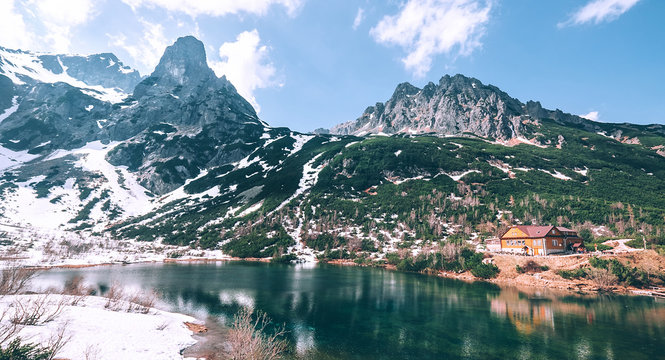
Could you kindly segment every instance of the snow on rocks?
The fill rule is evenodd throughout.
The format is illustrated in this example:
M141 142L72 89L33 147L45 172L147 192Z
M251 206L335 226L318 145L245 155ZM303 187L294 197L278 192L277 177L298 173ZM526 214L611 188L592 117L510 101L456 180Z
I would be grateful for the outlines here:
M151 309L148 314L108 310L105 306L107 298L87 296L75 306L68 301L70 297L65 295L48 295L48 308L56 307L60 300L67 301L61 313L52 321L36 326L25 326L18 334L24 342L45 343L62 329L70 339L56 356L60 358L75 359L94 358L99 360L108 359L183 359L182 350L196 343L192 331L187 328L184 322L197 323L196 319L186 315ZM15 295L0 297L0 311L10 308L16 301L24 303L36 300L45 295Z
M123 210L122 216L134 216L144 214L152 210L154 205L147 189L140 185L136 177L123 166L115 166L106 161L106 154L120 143L103 144L99 141L91 142L80 148L72 150L58 150L47 156L45 160L52 160L72 155L79 159L73 164L83 170L103 175L103 179L89 197L101 199L108 196L112 203ZM7 193L0 207L4 208L3 214L10 220L17 223L38 225L47 228L56 228L61 227L74 217L85 204L88 199L80 199L78 191L71 186L55 186L49 189L49 197L40 197L35 191L34 186L35 180L31 178L30 182L18 184L18 188ZM94 230L103 230L107 214L101 210L103 201L99 201L90 213L90 219L97 223ZM2 165L3 154L11 154L0 149L0 165ZM30 160L32 155L26 154L20 160ZM107 195L101 195L106 191Z
M162 262L173 252L180 254L182 259L199 258L225 259L230 257L217 250L206 250L198 251L188 248L162 244L158 241L152 242L143 242L131 240L119 240L106 236L95 236L76 233L64 230L28 227L4 223L0 223L0 233L4 234L5 244L0 245L0 258L13 259L19 264L25 266L81 266L118 263Z
M62 82L81 89L82 92L99 100L112 103L118 103L123 101L128 95L117 88L108 88L98 85L91 86L80 80L74 78L67 74L67 67L58 59L63 70L60 74L56 74L44 67L42 62L37 55L28 52L18 51L11 51L4 49L0 49L0 57L6 60L0 73L8 77L14 84L21 85L26 83L22 79L27 77L43 83L55 83Z

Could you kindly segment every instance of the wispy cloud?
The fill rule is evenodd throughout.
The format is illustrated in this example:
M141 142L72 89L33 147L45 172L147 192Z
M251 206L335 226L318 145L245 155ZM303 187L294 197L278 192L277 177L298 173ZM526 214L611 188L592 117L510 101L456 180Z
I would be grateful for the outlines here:
M135 11L139 8L144 7L153 8L160 7L173 12L181 12L193 17L204 15L213 16L221 16L229 14L248 13L258 15L262 15L266 14L269 8L274 5L278 5L284 7L287 11L289 15L295 15L306 0L201 0L191 1L175 0L121 0Z
M588 113L583 115L580 115L580 117L588 119L588 120L597 121L599 120L599 112L597 111L592 111Z
M65 1L55 0L32 0L27 3L33 6L39 19L47 29L45 37L53 51L60 52L66 52L70 51L70 47L73 28L85 24L95 17L96 13L94 4L92 0L69 0Z
M375 27L371 29L370 33L378 43L389 45L398 45L406 51L407 55L402 60L406 69L413 72L415 76L422 77L431 69L433 58L439 54L469 55L476 49L481 46L480 40L485 31L485 27L489 20L492 1L488 0L408 0L396 15L385 16Z
M127 52L132 58L141 72L145 74L151 72L158 63L165 49L170 43L164 32L164 25L150 22L142 18L138 18L143 28L142 36L137 38L128 39L124 32L116 35L107 34L110 46L119 48Z
M360 25L364 19L365 15L364 14L364 9L362 8L358 8L353 24L353 30L356 30Z
M209 61L210 65L218 76L225 75L230 82L235 86L239 94L246 98L255 108L258 112L260 109L253 92L257 89L282 85L276 79L276 70L269 58L269 49L266 45L262 45L259 33L256 29L253 30L240 33L237 37L235 42L225 42L219 49L219 54L221 61L217 62L213 61Z
M613 21L636 5L641 0L593 0L588 3L577 11L566 21L558 24L559 27L592 23L596 24Z

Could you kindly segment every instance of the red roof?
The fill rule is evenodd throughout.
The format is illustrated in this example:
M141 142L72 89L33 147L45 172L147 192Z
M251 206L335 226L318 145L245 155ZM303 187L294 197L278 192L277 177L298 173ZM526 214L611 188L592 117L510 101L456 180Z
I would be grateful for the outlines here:
M553 226L544 226L524 225L520 225L516 227L525 233L529 237L542 237L549 233Z
M565 233L571 232L576 234L577 231L562 227L557 227L550 225L545 226L531 225L518 225L512 227L505 232L501 237L502 238L508 231L514 227L518 228L520 230L526 234L528 238L538 238L546 236L554 227L561 232L567 232Z

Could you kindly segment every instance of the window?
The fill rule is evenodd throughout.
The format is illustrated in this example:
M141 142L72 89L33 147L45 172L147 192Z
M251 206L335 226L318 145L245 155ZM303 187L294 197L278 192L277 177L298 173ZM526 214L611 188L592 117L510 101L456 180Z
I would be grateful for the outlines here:
M558 241L555 239L553 240L552 241L553 246L558 246Z

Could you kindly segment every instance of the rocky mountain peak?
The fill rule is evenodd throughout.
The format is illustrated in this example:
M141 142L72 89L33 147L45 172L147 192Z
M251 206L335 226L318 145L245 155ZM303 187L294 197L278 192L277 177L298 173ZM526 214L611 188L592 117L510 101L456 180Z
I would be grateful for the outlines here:
M368 108L362 116L355 121L338 125L331 130L333 133L361 135L376 133L394 134L399 133L429 133L433 132L454 135L469 132L485 137L505 140L520 135L520 117L523 112L523 106L520 102L494 86L484 84L477 79L458 74L453 76L444 75L437 84L430 82L422 90L408 83L399 84L389 101Z
M399 84L396 88L391 98L394 99L398 99L403 98L417 94L420 90L420 89L413 85L407 82L406 82Z
M207 64L206 55L203 43L199 40L192 36L186 36L177 39L173 45L167 47L160 61L151 76L153 77L168 78L174 81L179 85L183 85L208 79L215 75Z

